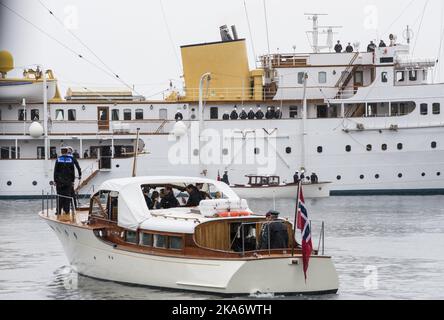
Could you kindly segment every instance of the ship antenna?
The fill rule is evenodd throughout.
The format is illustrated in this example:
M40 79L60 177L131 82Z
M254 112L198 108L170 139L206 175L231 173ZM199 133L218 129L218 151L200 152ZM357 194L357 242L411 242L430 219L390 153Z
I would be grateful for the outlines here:
M266 0L263 0L264 13L265 17L266 30L267 40L268 51L268 55L270 55L270 44L269 33L268 22L267 13Z
M137 128L137 132L136 139L135 148L134 157L133 166L132 177L136 177L137 175L137 161L139 145L139 140L140 128Z

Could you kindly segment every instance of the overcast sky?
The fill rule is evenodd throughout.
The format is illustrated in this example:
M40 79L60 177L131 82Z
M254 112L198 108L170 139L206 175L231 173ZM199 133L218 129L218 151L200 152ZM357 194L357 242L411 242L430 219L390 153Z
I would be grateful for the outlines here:
M40 0L46 6L51 9L58 18L115 72L130 85L134 85L138 92L150 96L168 87L169 79L173 79L177 84L181 84L180 46L194 43L220 41L219 26L236 24L240 38L247 38L251 67L254 67L253 43L257 55L268 53L263 0L125 0ZM293 46L297 47L296 52L310 52L310 46L305 31L311 30L311 21L304 17L304 13L326 13L330 15L321 18L321 25L342 26L335 38L347 42L360 41L363 50L371 40L387 39L389 33L397 33L399 42L404 42L403 32L409 24L414 31L415 55L422 57L438 57L443 26L444 0L361 0L346 1L316 0L305 1L285 0L266 0L271 52L293 52ZM14 14L0 6L0 50L7 50L14 54L16 67L39 64L54 70L63 93L71 86L104 87L121 87L122 84L90 64L78 58L75 54L49 38ZM11 8L73 50L81 54L102 68L106 68L45 10L38 0L0 0L4 4ZM246 2L252 31L250 36L244 6ZM18 68L17 75L23 69Z

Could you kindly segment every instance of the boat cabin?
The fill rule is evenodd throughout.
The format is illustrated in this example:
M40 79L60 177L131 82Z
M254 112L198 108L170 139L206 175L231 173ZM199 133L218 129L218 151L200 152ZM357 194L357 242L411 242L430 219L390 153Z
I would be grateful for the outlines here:
M249 208L246 200L240 199L229 186L223 183L204 179L188 178L157 178L150 177L107 181L91 199L88 215L88 223L97 237L115 248L150 254L195 257L234 258L253 258L259 255L278 255L289 254L293 244L293 231L292 224L286 220L281 219L270 221L263 216L255 215ZM167 188L172 189L174 197L178 200L179 206L168 208L148 208L146 197L152 196L154 192L160 193ZM183 191L190 183L208 196L195 207L186 207L188 195ZM277 237L271 224L277 224L285 244L275 247L273 237ZM300 250L296 244L295 249Z
M248 185L257 187L258 186L279 186L280 184L280 177L278 176L265 176L251 175L247 175L249 176L245 176L249 179Z

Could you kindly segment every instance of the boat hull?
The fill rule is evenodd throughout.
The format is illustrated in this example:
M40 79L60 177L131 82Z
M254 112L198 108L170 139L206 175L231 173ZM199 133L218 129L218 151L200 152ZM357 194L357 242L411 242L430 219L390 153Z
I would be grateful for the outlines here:
M297 194L297 190L298 186L295 184L290 185L286 185L273 187L246 187L248 186L240 187L231 187L241 198L250 199L267 199L278 198L289 199L296 198ZM330 183L321 183L317 184L307 184L303 186L304 193L304 197L308 199L317 198L325 198L330 196Z
M24 98L27 103L43 103L43 81L24 81L20 82L14 81L4 81L0 83L0 102L5 103L21 103ZM56 80L48 80L47 83L48 90L47 95L48 100L52 100L56 94Z
M79 274L98 279L123 283L180 290L202 292L227 295L247 295L259 293L312 294L335 293L338 289L338 279L336 271L330 257L312 257L310 261L309 277L305 283L302 267L302 257L246 260L230 260L196 259L177 257L171 257L142 254L121 250L105 243L96 237L91 229L81 227L45 218L50 227L54 230L62 244L67 257L73 269Z

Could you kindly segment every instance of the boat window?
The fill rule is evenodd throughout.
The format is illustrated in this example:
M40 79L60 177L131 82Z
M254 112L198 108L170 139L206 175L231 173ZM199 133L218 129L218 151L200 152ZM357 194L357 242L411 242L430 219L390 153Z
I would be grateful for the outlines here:
M171 236L169 238L169 248L173 250L181 250L183 246L182 242L182 238L181 237L177 237Z
M305 72L299 72L298 75L298 84L303 84L304 80L304 78Z
M2 160L6 159L10 159L10 148L8 147L1 147L1 157L0 157Z
M351 146L349 145L347 145L345 149L347 153L348 152L351 152Z
M403 71L400 71L396 72L396 81L399 82L404 82L405 80L405 74L404 76L405 72Z
M153 247L153 234L143 233L141 235L141 243L139 243L143 246Z
M318 77L318 79L320 84L324 84L327 83L327 73L325 72L319 72Z
M420 105L420 114L423 115L427 115L428 113L428 104L424 103Z
M417 79L417 70L412 70L410 71L409 72L409 80L412 81L416 81Z
M93 216L103 219L108 219L108 207L109 209L108 201L108 197L110 192L105 191L101 191L97 193L91 198L90 209L90 214Z
M381 76L381 80L383 83L387 83L388 81L388 73L386 72L382 72Z
M74 109L69 109L68 112L68 121L76 121L76 110Z
M260 153L260 149L259 148L255 148L254 150L254 154L257 155L261 154Z
M320 153L324 152L323 151L323 147L322 146L318 146L317 148L317 152Z
M292 118L297 118L298 116L298 107L296 106L290 106L289 111L289 117Z
M18 121L25 121L26 119L26 110L20 109L18 111Z
M437 147L437 141L436 143L435 141L431 143L431 147L432 149L436 149Z
M289 154L291 154L292 150L292 148L291 147L287 147L286 149L286 153Z
M409 102L392 102L391 105L391 116L402 116L407 115L411 113L415 110L416 106L416 103L412 101L407 101Z
M131 109L125 109L124 112L124 121L130 121L132 120L132 116Z
M31 120L34 121L38 121L40 118L39 114L39 110L37 109L32 109L31 112Z
M354 84L358 86L362 86L364 83L364 76L363 71L356 71L354 75Z
M210 119L215 120L216 120L220 117L218 117L218 112L219 108L217 107L211 107L210 110Z
M143 120L144 116L144 112L143 109L136 109L135 114L135 119L138 120Z
M439 115L440 113L440 103L433 103L433 114L435 115Z
M403 144L401 143L400 143L397 145L397 149L400 150L404 149L403 148Z
M372 145L370 144L368 144L366 148L368 152L369 150L369 152L372 151Z
M230 236L231 250L235 252L248 252L255 251L257 247L257 240L256 223L252 224L230 223Z
M158 234L154 235L153 244L154 247L157 248L167 248L167 236L161 235L156 235Z
M119 114L119 110L117 109L113 109L112 112L112 121L119 121L120 119Z
M384 151L387 151L388 147L387 144L382 144L381 148L383 152Z
M126 231L125 234L125 242L131 243L133 244L137 244L137 233L133 231Z
M63 121L64 119L64 110L60 109L57 109L56 112L56 118L55 116L56 121Z

